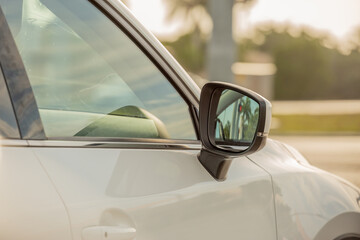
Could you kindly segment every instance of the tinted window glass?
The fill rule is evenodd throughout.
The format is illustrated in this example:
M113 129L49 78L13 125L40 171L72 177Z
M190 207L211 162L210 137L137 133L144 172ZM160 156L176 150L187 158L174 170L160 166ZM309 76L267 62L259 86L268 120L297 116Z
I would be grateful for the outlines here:
M9 96L8 91L3 78L3 74L0 66L0 138L20 138L20 137L17 125L12 106Z
M86 1L61 0L14 0L10 1L0 0L2 4L11 29L16 41L32 86L47 137L66 137L70 136L87 137L130 137L153 138L196 139L195 133L189 112L189 107L170 83L149 58L111 21L90 3Z

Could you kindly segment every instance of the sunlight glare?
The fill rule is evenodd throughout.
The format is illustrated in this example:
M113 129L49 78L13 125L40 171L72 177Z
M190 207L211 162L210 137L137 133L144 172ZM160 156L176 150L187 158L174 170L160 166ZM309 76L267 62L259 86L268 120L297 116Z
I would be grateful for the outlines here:
M360 1L356 0L342 0L344 1L334 0L274 0L270 1L266 0L258 0L258 3L250 10L249 25L253 25L257 23L266 21L287 22L298 25L306 25L322 31L327 31L339 38L343 38L352 31L355 27L359 27L360 23L360 16L359 12L360 6Z
M180 34L179 31L182 25L182 23L178 21L174 21L170 22L166 20L166 5L165 0L129 0L130 9L135 16L137 17L139 21L153 33L158 37L163 40L171 40L175 38Z

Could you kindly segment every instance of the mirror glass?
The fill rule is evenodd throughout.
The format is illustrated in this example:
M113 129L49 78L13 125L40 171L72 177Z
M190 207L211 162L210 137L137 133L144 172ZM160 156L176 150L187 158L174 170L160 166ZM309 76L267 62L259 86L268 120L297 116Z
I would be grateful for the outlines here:
M215 127L215 143L218 145L230 146L238 150L246 150L251 144L256 134L256 131L259 119L259 103L247 96L232 90L226 89L221 92L221 94L216 112Z

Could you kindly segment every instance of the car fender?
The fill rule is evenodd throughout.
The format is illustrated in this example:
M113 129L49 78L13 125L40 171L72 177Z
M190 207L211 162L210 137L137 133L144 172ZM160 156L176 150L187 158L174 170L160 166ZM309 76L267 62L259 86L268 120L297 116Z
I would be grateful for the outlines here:
M346 234L355 233L345 225L347 221L357 221L357 228L360 229L360 221L357 219L360 214L360 190L351 184L344 180L331 174L310 165L305 161L300 161L288 150L284 144L270 139L262 150L249 156L252 161L260 166L270 174L272 178L276 212L278 239L316 239L323 239L321 234L333 225L332 221L336 221L337 231L333 233L338 237ZM350 217L353 212L355 217ZM334 239L332 238L323 238L326 239Z

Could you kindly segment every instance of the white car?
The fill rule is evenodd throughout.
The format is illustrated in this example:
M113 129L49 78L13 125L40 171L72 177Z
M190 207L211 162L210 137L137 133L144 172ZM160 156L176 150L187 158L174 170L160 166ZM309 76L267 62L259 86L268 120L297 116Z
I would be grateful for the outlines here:
M349 183L328 173L311 166L294 148L267 138L271 115L271 107L268 101L255 93L231 84L208 82L201 91L158 41L139 23L118 0L0 0L0 132L1 136L0 159L0 240L118 240L122 239L153 240L285 239L348 240L360 239L360 190Z

